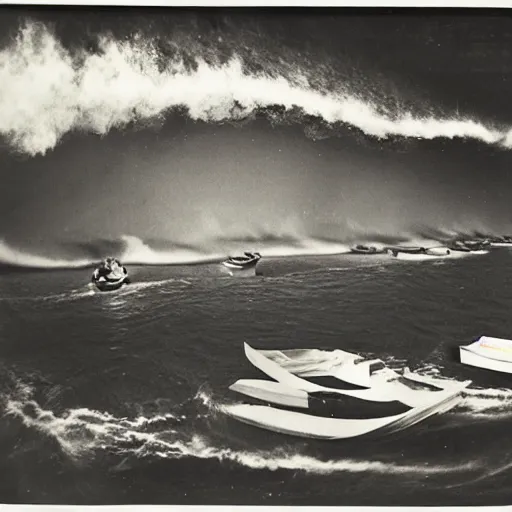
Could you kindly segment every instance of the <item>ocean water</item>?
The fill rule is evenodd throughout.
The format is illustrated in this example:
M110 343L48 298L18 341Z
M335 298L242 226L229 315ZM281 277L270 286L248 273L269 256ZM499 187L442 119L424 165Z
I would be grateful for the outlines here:
M510 338L512 331L512 252L505 248L482 254L447 260L401 261L386 255L356 257L349 254L263 258L256 270L233 275L217 263L186 266L129 266L133 283L114 293L96 293L89 285L90 269L28 271L7 269L0 274L0 495L5 503L335 505L507 505L512 499L512 456L507 449L512 421L511 377L460 365L455 349L483 334ZM393 369L408 367L416 373L472 383L457 408L397 434L326 442L290 437L242 424L223 415L221 405L243 400L227 387L239 378L266 378L244 358L244 341L256 348L338 348L382 359Z

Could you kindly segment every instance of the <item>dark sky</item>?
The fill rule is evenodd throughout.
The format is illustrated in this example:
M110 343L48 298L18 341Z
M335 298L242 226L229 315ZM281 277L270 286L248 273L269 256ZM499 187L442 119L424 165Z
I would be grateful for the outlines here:
M115 238L127 234L196 243L211 237L299 234L343 236L350 228L393 233L418 224L449 228L508 229L512 212L509 196L512 153L507 136L512 124L512 107L509 90L512 79L512 19L506 11L474 10L255 10L99 9L3 8L0 17L0 76L1 136L0 238L19 245L44 246L63 239Z

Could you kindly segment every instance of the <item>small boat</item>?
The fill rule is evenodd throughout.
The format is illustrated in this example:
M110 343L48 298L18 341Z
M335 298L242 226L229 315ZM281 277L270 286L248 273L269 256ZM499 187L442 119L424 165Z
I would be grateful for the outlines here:
M508 236L504 236L500 237L494 237L490 239L490 243L491 247L512 247L512 237Z
M491 242L491 247L499 248L504 247L512 247L512 241L510 242Z
M414 260L421 260L436 259L448 256L452 253L449 247L440 247L426 248L422 247L417 250L412 251L410 250L406 250L395 248L387 251L394 257L399 259Z
M231 269L245 269L250 268L255 266L261 258L261 254L257 252L244 252L244 256L238 257L228 257L228 260L223 261L223 265Z
M100 291L112 291L120 289L125 284L129 284L128 271L116 258L107 258L99 267L94 270L91 281Z
M458 240L449 243L448 246L450 250L454 251L463 252L467 252L465 253L471 252L471 249L464 244L464 242Z
M355 246L350 249L352 253L357 254L373 255L377 254L381 254L385 253L385 249L378 249L378 248L374 246L370 246L362 245L361 244Z
M424 254L426 250L424 247L406 246L390 246L386 247L386 249L387 253L392 255L395 256L399 253L416 254Z
M512 373L512 341L506 339L482 336L475 342L469 345L459 347L461 363L468 365L505 373Z
M486 250L491 246L491 242L488 240L466 240L462 243L473 252L476 251L482 251Z

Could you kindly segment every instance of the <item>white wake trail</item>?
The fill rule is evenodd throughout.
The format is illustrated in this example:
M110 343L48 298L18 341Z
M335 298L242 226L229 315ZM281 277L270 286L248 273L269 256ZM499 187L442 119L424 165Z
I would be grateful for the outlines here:
M337 472L391 474L422 476L476 470L476 463L466 463L450 465L424 463L412 464L403 464L373 460L340 459L324 460L286 448L279 448L271 450L242 450L215 445L203 435L196 434L188 428L179 429L180 421L186 418L175 413L162 414L151 417L119 418L109 413L82 408L69 410L59 415L42 407L26 395L22 400L11 399L7 401L6 410L7 415L18 418L26 427L35 429L58 442L60 447L68 456L77 461L98 451L104 451L123 456L131 455L137 458L151 458L180 459L185 458L214 459L220 462L230 462L253 469L274 471L281 470L301 471L314 474L332 474ZM198 393L196 399L203 402L212 410L217 406L203 393ZM166 422L173 425L162 431L153 432L147 427Z

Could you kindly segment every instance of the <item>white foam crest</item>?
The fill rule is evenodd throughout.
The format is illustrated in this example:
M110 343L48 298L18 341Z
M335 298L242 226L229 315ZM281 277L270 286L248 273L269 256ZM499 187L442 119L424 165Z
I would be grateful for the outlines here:
M463 390L463 401L460 403L459 408L468 412L471 416L478 417L493 417L500 418L512 415L512 390L504 389L487 389L476 388Z
M58 441L63 450L71 457L78 458L99 449L111 449L118 452L126 450L126 443L137 441L138 445L131 450L138 450L147 443L151 444L157 441L160 443L169 444L158 438L159 434L147 432L139 430L159 422L175 419L174 415L170 413L149 418L142 416L134 419L118 418L109 413L83 408L69 410L59 416L52 411L43 409L35 400L11 400L7 401L5 409L6 414L18 417L26 427L34 428ZM165 434L173 434L173 430L168 429Z
M259 251L263 257L307 256L318 255L332 255L350 253L350 246L343 243L329 242L311 239L307 239L297 240L295 244L277 243L268 244L262 243L260 247Z
M428 139L457 137L477 139L488 144L502 143L506 147L512 147L512 132L498 130L471 119L440 119L433 117L415 117L409 112L396 112L391 116L379 112L375 105L345 92L329 92L313 89L299 72L294 78L246 73L241 62L236 56L224 65L208 64L198 56L195 70L187 70L181 61L169 61L163 71L158 66L159 53L148 44L102 39L100 43L101 54L82 53L71 55L44 26L29 24L22 29L12 45L0 52L0 132L19 150L31 155L42 154L55 146L64 134L76 129L104 135L114 127L124 127L130 122L152 119L178 107L185 107L191 119L215 122L244 118L260 108L280 106L288 110L298 107L303 113L321 118L328 124L341 122L354 126L370 136L380 138L399 136Z
M165 251L161 251L155 250L138 238L133 236L124 235L120 238L126 243L126 247L121 258L124 264L143 264L154 265L171 264L204 263L218 260L226 256L221 254L205 254L198 251L183 249L173 249Z
M199 401L205 406L209 408L213 408L215 409L217 407L212 398L212 395L206 391L200 389L196 394L194 398L194 400L198 400Z
M198 251L177 248L165 251L155 250L135 236L123 235L121 239L125 242L126 247L121 258L124 264L178 264L215 262L223 259L228 255L220 251L212 251L206 254ZM252 241L245 244L255 245L263 257L273 257L319 255L328 255L348 253L351 249L347 244L304 238L306 239L298 239L292 243L268 242L264 240L257 242ZM241 243L237 243L237 250L246 250Z
M120 238L125 244L125 248L120 258L124 264L140 265L176 265L219 262L228 255L221 250L213 248L208 252L191 249L173 248L165 250L154 249L136 236L124 235ZM52 258L29 253L9 246L5 241L0 240L0 263L22 267L48 269L71 268L81 268L91 266L98 263L97 260L81 258L72 260L60 258ZM263 256L274 257L285 256L318 255L340 254L349 252L349 246L345 244L308 239L304 239L292 244L261 241L257 243L251 242L252 245L256 245ZM168 281L153 281L155 282L138 283L133 286L139 289L164 283ZM241 244L237 244L237 250L246 250ZM91 290L80 292L85 295L89 295ZM219 242L211 242L215 245Z
M512 390L503 388L489 388L467 387L461 393L462 400L457 405L452 414L474 418L482 418L498 420L512 416ZM387 357L386 364L393 362L397 370L386 367L373 372L375 382L391 383L399 378L401 374L408 375L420 382L442 388L447 388L448 382L456 386L462 382L454 378L443 375L436 365L430 364L418 369L411 373L404 364L404 360L398 360L392 357Z
M81 268L92 264L92 260L82 259L70 260L41 256L16 249L10 246L4 241L0 239L0 263L17 266L36 268Z

